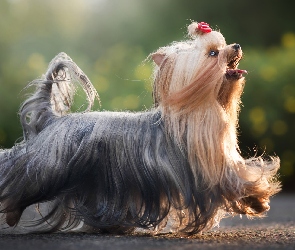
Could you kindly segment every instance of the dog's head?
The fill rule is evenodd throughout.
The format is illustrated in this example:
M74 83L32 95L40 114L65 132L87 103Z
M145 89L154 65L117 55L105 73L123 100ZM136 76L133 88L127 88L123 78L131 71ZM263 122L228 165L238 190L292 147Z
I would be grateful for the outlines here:
M214 31L205 23L198 23L194 22L188 26L188 31L190 38L186 41L172 43L170 46L162 47L151 55L156 65L154 74L155 78L153 95L156 106L160 105L172 108L183 113L187 113L206 105L218 102L224 109L230 112L231 106L238 103L243 87L244 79L243 75L247 71L238 69L239 62L242 57L242 52L240 44L233 44L227 45L224 38L220 32Z

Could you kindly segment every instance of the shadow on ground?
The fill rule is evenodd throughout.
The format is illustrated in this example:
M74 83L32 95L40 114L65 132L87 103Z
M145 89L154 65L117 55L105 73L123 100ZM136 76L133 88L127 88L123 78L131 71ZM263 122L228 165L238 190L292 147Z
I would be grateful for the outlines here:
M62 249L71 250L85 249L90 250L114 250L118 249L123 250L140 249L147 250L166 249L173 250L186 249L184 250L197 249L280 249L295 249L295 195L280 194L272 199L271 204L271 208L266 218L253 220L237 217L224 219L221 223L220 227L196 236L186 237L176 237L173 235L158 236L134 235L123 236L119 235L106 235L73 233L39 234L15 234L16 230L13 231L4 229L0 229L0 250L16 250L20 249L37 250L45 250L49 249L60 250Z

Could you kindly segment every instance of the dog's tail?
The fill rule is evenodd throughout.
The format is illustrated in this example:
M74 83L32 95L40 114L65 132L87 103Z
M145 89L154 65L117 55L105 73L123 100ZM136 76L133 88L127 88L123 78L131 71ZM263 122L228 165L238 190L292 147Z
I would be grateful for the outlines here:
M52 119L65 115L70 112L70 109L73 102L73 98L75 91L75 86L72 81L78 82L82 87L87 96L88 104L86 111L90 110L94 103L95 99L99 100L98 94L90 81L83 71L76 65L68 55L62 52L57 55L50 63L46 73L43 77L32 82L27 86L36 85L36 90L34 94L24 102L20 109L20 118L24 134L24 139L26 140L40 132L50 121Z
M64 53L59 53L51 62L45 75L40 79L34 81L28 85L37 87L35 93L24 102L20 109L20 118L23 129L24 137L23 141L16 145L11 149L4 150L0 149L0 214L6 214L4 224L5 222L10 226L15 226L19 221L23 211L28 205L32 204L30 195L34 194L39 197L44 197L46 192L41 188L39 182L43 178L43 174L48 170L41 170L45 163L40 163L40 159L35 158L39 148L29 148L29 145L34 144L34 140L41 131L52 122L57 119L62 119L70 110L73 100L75 90L75 86L74 82L77 81L82 87L86 94L88 101L88 106L86 110L90 110L93 105L95 98L98 98L98 94L87 77L79 67ZM33 161L38 161L38 165ZM0 224L4 222L0 219ZM31 171L34 174L30 175Z

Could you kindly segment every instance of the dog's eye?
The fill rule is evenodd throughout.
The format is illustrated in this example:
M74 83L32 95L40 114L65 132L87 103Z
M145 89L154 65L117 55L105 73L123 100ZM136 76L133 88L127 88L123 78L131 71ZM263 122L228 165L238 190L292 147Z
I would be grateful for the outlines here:
M212 50L209 52L209 56L217 56L219 52L217 51Z

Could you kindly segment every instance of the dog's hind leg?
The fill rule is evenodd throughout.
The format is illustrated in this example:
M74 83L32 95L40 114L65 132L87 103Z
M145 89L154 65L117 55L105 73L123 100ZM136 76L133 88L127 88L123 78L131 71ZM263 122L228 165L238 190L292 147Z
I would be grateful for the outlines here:
M6 223L11 227L16 226L19 222L23 212L26 209L24 208L16 208L15 210L11 211L8 210L6 213ZM4 202L4 206L5 208L5 204Z

